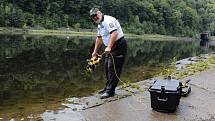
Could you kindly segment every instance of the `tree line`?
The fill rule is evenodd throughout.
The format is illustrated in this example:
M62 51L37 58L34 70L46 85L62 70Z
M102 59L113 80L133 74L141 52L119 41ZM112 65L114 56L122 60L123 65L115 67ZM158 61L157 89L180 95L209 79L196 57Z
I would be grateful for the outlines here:
M101 9L103 13L114 16L121 22L122 26L126 32L138 34L159 34L181 36L191 36L197 33L205 31L210 31L215 32L215 0L90 0L92 1L86 0L1 0L0 5L0 27L13 27L24 28L28 27L39 28L53 29L64 28L82 28L91 29L96 27L91 20L89 16L89 10L93 7L97 7Z

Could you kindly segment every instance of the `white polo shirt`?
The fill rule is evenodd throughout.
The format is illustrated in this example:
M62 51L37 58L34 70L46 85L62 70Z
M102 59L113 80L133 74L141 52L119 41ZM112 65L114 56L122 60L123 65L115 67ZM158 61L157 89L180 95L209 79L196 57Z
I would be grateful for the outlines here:
M104 16L104 20L100 23L98 25L98 29L97 36L101 36L104 44L106 46L108 46L109 41L110 37L110 33L114 31L116 31L118 33L117 40L124 36L122 29L117 19L111 16L105 15Z

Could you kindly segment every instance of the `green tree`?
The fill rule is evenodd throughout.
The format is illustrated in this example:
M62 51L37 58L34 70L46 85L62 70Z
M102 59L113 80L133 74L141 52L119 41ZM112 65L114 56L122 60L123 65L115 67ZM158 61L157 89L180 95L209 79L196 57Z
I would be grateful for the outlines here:
M89 16L89 10L93 7L99 7L105 14L113 16L120 20L121 26L131 33L136 33L140 34L145 33L155 33L182 36L190 35L206 30L210 30L213 25L213 21L215 20L215 2L212 0L90 0L92 1L86 0L32 0L1 0L0 5L0 26L7 27L20 27L20 28L24 25L39 28L45 28L56 29L60 27L74 27L78 23L80 23L80 28L95 28Z
M213 22L209 24L209 28L211 32L215 32L215 22Z

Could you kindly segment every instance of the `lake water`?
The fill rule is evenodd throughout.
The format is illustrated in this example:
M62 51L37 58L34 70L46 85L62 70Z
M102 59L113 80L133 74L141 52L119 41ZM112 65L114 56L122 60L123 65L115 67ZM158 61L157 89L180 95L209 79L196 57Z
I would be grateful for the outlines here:
M105 76L103 72L103 59L93 73L86 73L86 59L91 58L91 50L93 49L94 37L73 37L51 36L35 36L13 35L0 35L0 120L11 120L16 119L18 120L36 118L40 119L40 115L46 111L56 110L63 107L62 104L67 98L89 96L95 93L105 85ZM172 62L174 57L178 60L189 57L198 55L202 53L207 53L215 50L215 46L200 47L199 40L192 41L188 40L178 41L153 41L142 39L135 38L131 39L127 39L128 45L128 53L120 80L135 82L153 77L162 72L163 68L165 68Z

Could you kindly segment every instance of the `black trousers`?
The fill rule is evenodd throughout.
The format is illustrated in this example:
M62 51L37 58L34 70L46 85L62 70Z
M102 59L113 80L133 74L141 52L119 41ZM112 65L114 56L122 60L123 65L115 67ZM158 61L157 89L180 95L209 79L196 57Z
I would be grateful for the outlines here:
M119 78L118 80L117 76L120 77L120 76L125 59L125 58L127 54L127 44L126 40L122 37L114 43L113 48L112 46L111 54L107 55L106 54L105 61L105 70L107 82L106 83L106 87L105 85L106 92L110 94L115 92L115 88L116 88L119 81Z

